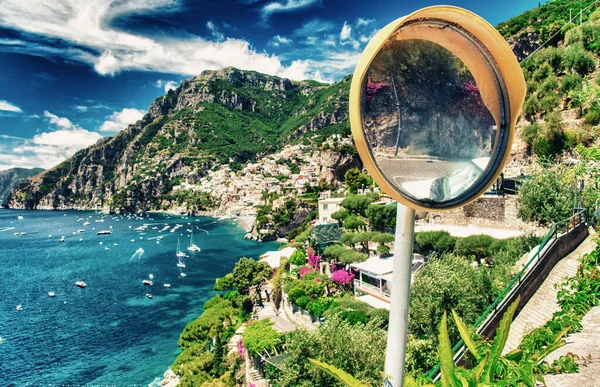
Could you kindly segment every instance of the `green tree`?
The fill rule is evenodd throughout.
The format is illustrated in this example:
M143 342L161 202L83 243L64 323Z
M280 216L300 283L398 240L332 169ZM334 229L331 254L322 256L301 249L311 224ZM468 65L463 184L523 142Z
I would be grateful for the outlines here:
M309 362L309 358L319 359L337 367L344 369L358 379L373 385L381 383L381 373L383 369L385 351L381 350L386 347L387 332L379 327L380 321L374 320L364 324L352 325L335 315L328 318L318 329L310 330L300 329L287 336L285 344L289 357L284 361L282 376L273 383L278 387L340 386L332 377L321 372Z
M243 339L243 343L247 350L254 355L261 355L266 349L268 352L272 352L281 344L281 338L279 333L273 329L273 322L268 319L263 319L249 324L246 328L242 335Z
M559 167L555 167L547 169L539 169L532 175L530 179L524 181L520 189L517 197L518 209L518 216L525 221L537 222L540 226L548 226L557 221L568 218L572 214L573 206L573 177L566 174L564 169Z
M238 290L243 294L247 294L250 287L258 285L269 278L272 273L272 270L266 262L256 261L250 258L241 258L236 264L232 272L234 283Z
M457 254L467 257L474 257L478 263L481 263L481 260L489 256L488 252L491 245L494 243L495 239L488 235L481 234L479 235L474 235L459 239L456 243L456 248L455 250Z
M303 249L299 248L297 248L291 256L289 260L290 263L296 266L302 266L306 264L307 262L307 257L306 253Z
M350 213L350 214L364 217L369 206L372 203L378 199L378 194L370 194L368 195L354 195L350 196L343 200L342 207Z
M350 193L355 194L357 193L359 188L368 188L372 183L372 179L366 174L361 172L356 168L350 168L345 174L344 178L347 186Z
M353 230L357 230L362 228L366 226L366 222L362 219L354 215L347 216L343 223L345 229Z

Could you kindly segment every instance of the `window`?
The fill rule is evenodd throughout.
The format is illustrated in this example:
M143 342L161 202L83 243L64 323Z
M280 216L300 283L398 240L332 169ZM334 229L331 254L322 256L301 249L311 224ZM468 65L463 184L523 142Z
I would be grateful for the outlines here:
M322 209L325 210L323 211L328 210L328 204L323 204L322 207Z
M323 217L322 220L323 223L327 223L328 221L328 217Z

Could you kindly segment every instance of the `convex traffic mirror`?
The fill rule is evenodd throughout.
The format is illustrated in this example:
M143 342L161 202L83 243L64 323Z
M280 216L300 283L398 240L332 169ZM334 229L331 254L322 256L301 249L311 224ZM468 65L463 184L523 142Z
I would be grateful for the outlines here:
M502 36L487 22L471 12L455 7L440 6L423 9L389 24L374 37L366 48L356 69L351 86L350 107L352 131L359 154L368 171L387 194L408 207L422 210L455 208L476 199L496 180L508 158L518 115L525 96L525 82L517 60Z

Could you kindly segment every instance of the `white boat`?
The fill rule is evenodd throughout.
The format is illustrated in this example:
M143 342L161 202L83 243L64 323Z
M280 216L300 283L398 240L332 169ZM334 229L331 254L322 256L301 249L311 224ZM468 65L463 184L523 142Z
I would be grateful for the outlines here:
M82 242L83 240L83 238L80 238L79 241Z
M163 285L165 288L169 288L172 286L170 284L166 283Z
M55 293L53 291L49 291L51 292L48 292L48 295L51 297L55 297Z
M152 286L153 284L153 282L152 281L145 279L147 280L143 280L143 284L145 285Z
M104 222L104 219L99 219L95 220L95 222L100 223Z
M19 219L17 220L23 220L24 219L23 216L19 215L17 218Z
M52 234L49 234L48 237L51 238L52 238Z
M15 231L14 236L19 236L19 234L20 233L16 232Z
M60 242L65 242L65 238L63 235L60 240Z
M148 275L149 279L154 279L154 275L152 274L150 274Z
M193 233L192 231L190 238L190 244L187 250L191 252L200 252L201 250L197 245L193 243Z
M180 273L180 277L186 277L186 273L182 273L184 272Z
M180 250L180 242L178 238L178 242L176 254L177 257L185 257L186 255L185 253Z
M80 229L76 232L79 233L83 233L86 231L84 229Z
M22 311L22 309L23 309L21 305L20 304L16 306L16 310L18 311Z
M99 231L98 230L97 235L107 235L112 234L112 231L110 230L101 230L103 231Z
M186 267L185 263L181 262L183 261L178 261L177 266L177 267L184 268Z
M87 221L82 224L85 226L90 225L90 223L91 222Z
M75 283L78 287L83 288L84 288L88 285L84 282L82 281L78 281Z
M135 239L133 239L132 238L131 243L135 243Z
M153 297L151 294L147 293L146 292L145 296L150 299L154 298Z

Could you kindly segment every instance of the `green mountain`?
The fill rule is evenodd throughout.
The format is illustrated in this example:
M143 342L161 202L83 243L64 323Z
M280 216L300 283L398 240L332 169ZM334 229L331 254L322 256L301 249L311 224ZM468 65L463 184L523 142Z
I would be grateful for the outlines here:
M34 180L19 185L7 198L5 205L14 208L56 209L61 208L123 208L131 210L151 210L171 207L179 195L174 195L173 187L183 183L195 183L210 170L228 163L235 171L242 164L275 152L287 144L299 143L320 145L334 134L349 135L348 112L348 99L350 76L332 85L309 81L296 82L255 72L229 68L219 71L206 71L196 77L185 80L178 88L155 100L142 120L112 137L99 140L95 145L78 152L68 160L47 171ZM214 204L208 194L190 193L193 210L209 209Z
M34 176L39 174L44 171L42 168L24 169L26 168L12 168L4 171L0 171L0 203L2 203L9 193L17 184L21 183Z

